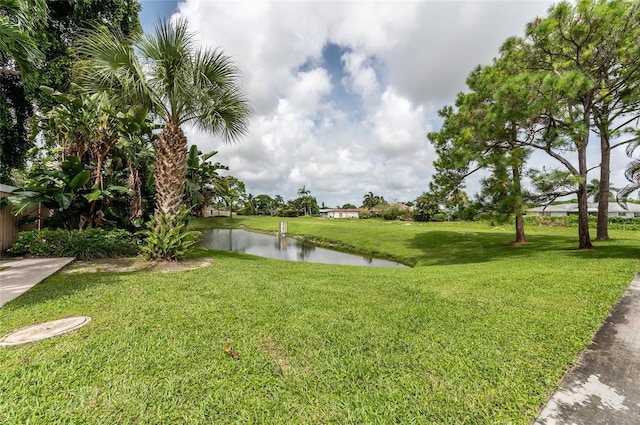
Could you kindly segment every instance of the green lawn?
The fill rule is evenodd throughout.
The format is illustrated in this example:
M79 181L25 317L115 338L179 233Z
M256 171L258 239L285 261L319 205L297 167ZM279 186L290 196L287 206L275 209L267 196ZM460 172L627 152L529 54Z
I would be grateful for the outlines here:
M182 272L84 273L56 275L0 309L0 335L26 325L76 315L90 315L94 320L74 333L29 345L0 349L0 423L197 423L340 424L357 423L528 424L640 268L640 232L611 230L612 239L591 251L577 251L577 229L527 228L530 244L512 248L512 228L466 223L395 223L371 220L286 219L290 233L397 259L415 267L409 270L283 262L239 254L201 250L197 254L215 259L209 267ZM194 227L241 225L264 231L277 231L279 218L242 218L196 220ZM237 362L224 352L228 343L241 355Z

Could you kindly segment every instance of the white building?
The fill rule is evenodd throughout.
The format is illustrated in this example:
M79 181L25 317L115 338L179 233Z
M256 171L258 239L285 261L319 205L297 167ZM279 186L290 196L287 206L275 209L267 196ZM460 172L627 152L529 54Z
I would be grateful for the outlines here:
M369 212L369 210L365 208L339 208L335 209L332 209L327 212L327 218L359 218L359 213Z
M578 215L578 203L567 203L565 204L550 205L528 209L526 212L528 216L559 216ZM608 205L608 217L620 217L629 218L640 217L640 204L628 203L624 206L621 205L615 202L610 202ZM588 203L588 215L597 215L598 207L598 203Z

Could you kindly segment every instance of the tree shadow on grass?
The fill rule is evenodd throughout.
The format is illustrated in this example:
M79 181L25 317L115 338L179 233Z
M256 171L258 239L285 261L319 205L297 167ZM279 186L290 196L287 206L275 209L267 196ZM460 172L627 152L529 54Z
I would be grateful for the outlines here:
M417 265L454 265L480 263L506 258L514 258L535 256L542 253L546 255L551 251L577 258L592 259L622 258L635 259L640 259L640 242L625 240L601 242L594 242L595 249L585 250L578 250L578 242L577 237L564 235L527 235L528 243L517 246L513 244L513 236L505 233L440 231L429 231L417 235L409 241L409 246L413 249L420 249L424 255L417 259Z
M547 253L551 251L565 252L574 251L578 253L583 251L577 251L577 242L575 237L569 236L535 235L527 236L527 244L513 245L513 236L505 233L440 231L429 231L415 236L409 243L410 248L421 250L424 255L418 259L418 265L455 265L487 262L505 258L529 257L543 251Z
M638 241L624 240L618 240L614 239L607 241L592 241L595 248L593 249L579 250L577 249L567 250L567 254L575 258L588 259L610 259L614 258L621 259L636 259L640 260L640 237Z

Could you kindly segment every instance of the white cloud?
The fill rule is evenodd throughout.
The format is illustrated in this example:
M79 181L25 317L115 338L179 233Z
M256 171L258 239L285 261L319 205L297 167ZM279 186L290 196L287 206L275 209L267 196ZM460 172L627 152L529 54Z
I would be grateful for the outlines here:
M295 108L299 108L312 114L317 110L323 108L322 102L324 98L330 94L331 88L331 84L327 70L319 67L307 72L299 72L296 76L287 94L288 102Z
M361 96L365 108L372 99L372 97L378 94L380 90L376 73L371 64L369 59L364 53L358 52L350 52L344 54L341 59L344 64L344 71L346 75L342 80L342 83L349 92Z
M404 154L412 155L418 149L425 144L425 136L428 131L428 127L424 123L425 118L424 107L413 107L409 100L398 95L392 88L388 88L382 95L377 109L372 116L374 132L382 152L391 157Z
M219 149L216 160L230 166L230 173L244 180L250 193L282 194L287 200L296 197L296 190L304 184L318 200L332 206L349 202L360 204L364 194L371 191L388 199L411 200L428 188L434 152L425 135L441 124L436 112L441 105L453 103L457 92L463 89L465 78L476 65L490 63L507 37L522 34L526 22L546 13L548 1L320 1L310 2L186 0L179 4L179 10L205 45L213 47L222 46L243 71L243 83L255 112L245 142L223 147L207 136L189 130L189 140L204 150ZM322 50L329 42L342 46L341 69L333 69L323 62ZM341 83L351 99L347 102L339 97L342 88L333 85Z

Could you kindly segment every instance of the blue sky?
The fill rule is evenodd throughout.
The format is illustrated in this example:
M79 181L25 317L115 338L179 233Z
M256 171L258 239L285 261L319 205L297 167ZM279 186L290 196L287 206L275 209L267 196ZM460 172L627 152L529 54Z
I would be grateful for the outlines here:
M155 22L158 18L170 18L173 13L177 12L177 1L173 0L138 0L142 7L142 10L139 16L142 25L145 32L152 30Z
M297 189L305 185L320 203L335 207L346 203L362 204L363 195L370 191L388 200L410 201L428 189L435 154L425 135L442 125L436 111L444 105L452 104L471 70L478 65L491 63L506 37L523 34L526 23L546 14L550 1L476 1L335 1L185 0L181 2L143 0L141 19L144 29L150 32L157 17L168 17L175 12L186 18L202 44L209 47L222 47L243 71L243 86L254 110L249 133L241 143L226 145L208 135L187 128L188 141L204 152L218 150L215 160L230 166L229 173L241 179L251 194L281 195L286 199L295 199ZM624 155L621 151L611 179L619 186L624 185L623 170ZM478 191L477 178L466 187L470 195ZM534 156L532 165L549 163L548 158Z

